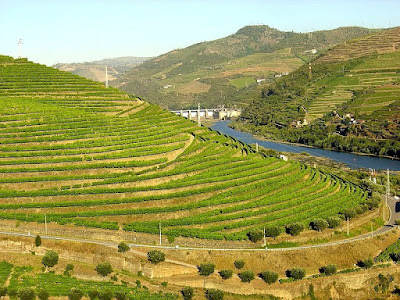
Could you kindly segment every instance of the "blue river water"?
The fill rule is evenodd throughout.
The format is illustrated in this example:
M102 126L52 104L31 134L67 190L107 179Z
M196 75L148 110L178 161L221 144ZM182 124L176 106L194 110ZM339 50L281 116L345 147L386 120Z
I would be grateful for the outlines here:
M235 138L236 139L248 144L253 144L258 143L260 146L278 151L282 151L296 153L306 152L313 156L322 157L326 157L333 160L344 163L353 169L362 168L370 168L378 170L386 170L386 169L398 171L400 170L400 160L395 160L384 158L340 152L333 151L315 148L305 147L291 144L268 141L261 140L248 133L241 132L228 127L229 121L219 121L211 127L212 129Z

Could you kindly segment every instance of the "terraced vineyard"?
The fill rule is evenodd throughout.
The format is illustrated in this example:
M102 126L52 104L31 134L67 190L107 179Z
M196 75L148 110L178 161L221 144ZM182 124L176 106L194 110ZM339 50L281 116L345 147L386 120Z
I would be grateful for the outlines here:
M53 223L157 234L160 220L165 235L218 239L245 239L249 229L275 225L282 226L295 222L301 222L308 226L310 221L335 215L347 208L357 206L367 200L367 193L357 186L333 176L294 162L288 162L256 153L251 147L163 110L113 89L106 89L101 85L70 74L26 61L0 56L0 219L43 223L46 215L48 222Z
M345 69L345 76L329 77L316 82L308 89L308 94L312 94L316 88L327 87L322 95L317 97L311 105L308 111L310 120L321 117L325 114L346 104L346 109L356 112L360 115L368 116L392 104L398 108L400 81L400 63L400 52L376 54L365 59L360 63L350 69ZM365 118L370 120L374 115Z
M178 298L174 295L169 293L165 295L161 292L157 294L151 293L148 290L137 287L133 288L129 287L125 284L119 284L108 281L98 281L80 280L70 276L55 274L54 272L40 273L31 266L15 266L5 261L0 262L0 267L9 272L13 269L7 288L10 293L14 292L16 293L20 290L26 288L32 288L38 290L43 289L48 292L49 296L54 297L64 297L68 296L72 288L79 289L84 295L88 295L91 291L96 291L99 293L111 293L112 296L117 293L125 294L129 300L139 299L170 300ZM2 269L0 269L0 277L2 274ZM0 281L0 285L5 283Z

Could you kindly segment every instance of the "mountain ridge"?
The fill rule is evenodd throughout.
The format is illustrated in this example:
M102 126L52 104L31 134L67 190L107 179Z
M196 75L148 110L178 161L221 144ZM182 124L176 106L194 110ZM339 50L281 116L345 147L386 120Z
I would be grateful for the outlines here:
M149 60L127 72L112 84L126 92L138 95L164 107L176 108L197 106L198 101L206 106L231 105L238 104L234 96L238 90L256 84L258 78L272 82L275 75L291 72L321 52L334 45L350 38L370 34L378 30L359 27L342 27L337 29L304 33L286 32L264 25L244 26L233 34L216 40L198 43L182 49L176 49ZM286 65L282 70L277 69L276 65ZM254 66L249 70L245 70L248 65Z

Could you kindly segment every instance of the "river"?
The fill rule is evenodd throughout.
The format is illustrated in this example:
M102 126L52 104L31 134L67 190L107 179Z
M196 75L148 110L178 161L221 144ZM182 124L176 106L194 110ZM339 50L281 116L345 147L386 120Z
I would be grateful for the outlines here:
M353 169L362 168L370 168L378 170L387 170L385 169L400 171L400 161L387 158L376 157L349 153L339 152L315 148L300 146L292 144L261 140L248 133L241 132L228 127L229 121L220 121L210 127L213 129L248 144L253 144L258 143L260 146L278 151L297 153L306 152L313 156L322 157L326 157L338 162L344 163Z

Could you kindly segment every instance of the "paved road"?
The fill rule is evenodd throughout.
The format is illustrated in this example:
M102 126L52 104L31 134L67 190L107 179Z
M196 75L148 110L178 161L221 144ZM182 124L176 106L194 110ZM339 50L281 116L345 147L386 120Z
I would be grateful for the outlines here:
M149 245L128 243L129 246L138 248L143 247L147 248L166 249L196 250L200 250L235 251L290 251L304 249L317 248L343 244L365 239L391 231L395 227L400 227L395 225L395 220L400 220L400 202L398 202L392 197L388 197L388 204L390 211L390 219L385 226L373 232L347 239L338 241L314 245L308 245L295 247L285 248L263 249L265 248L211 248L189 247ZM110 241L69 237L50 235L41 235L41 239L57 240L96 244L110 247L117 248L118 244L117 242ZM26 237L33 236L29 233L26 233L10 231L0 231L0 234ZM177 261L169 261L171 262L192 267L194 266ZM141 256L147 256L144 252L132 250L137 254Z

